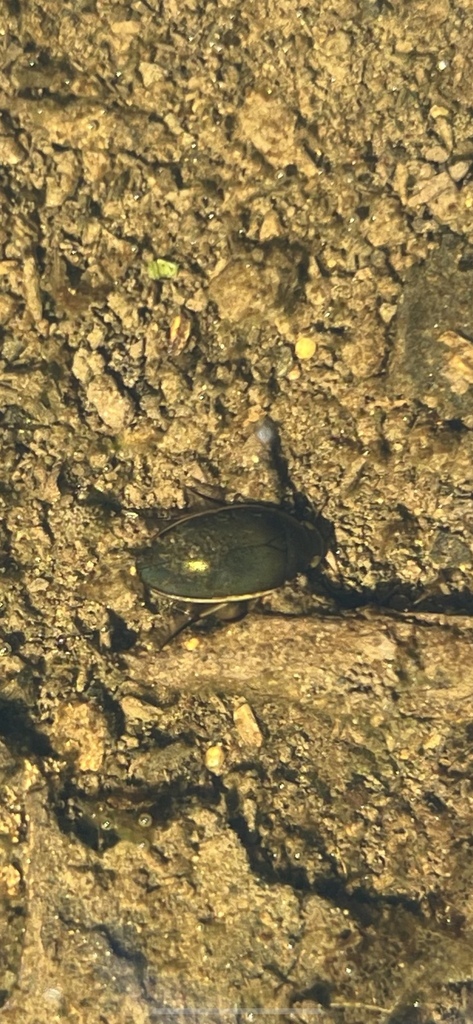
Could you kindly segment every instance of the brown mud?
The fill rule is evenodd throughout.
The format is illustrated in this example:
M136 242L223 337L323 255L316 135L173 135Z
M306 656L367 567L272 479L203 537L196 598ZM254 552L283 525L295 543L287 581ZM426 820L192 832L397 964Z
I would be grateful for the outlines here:
M322 0L300 7L284 2L102 2L21 4L8 0L0 16L0 430L1 461L0 894L0 1020L10 1024L148 1024L177 1017L250 1022L260 1009L276 1019L341 1024L455 1024L473 1020L472 666L473 454L473 15L466 4L444 0ZM288 585L240 623L202 622L159 653L156 642L164 611L143 592L134 559L191 481L221 486L229 498L280 501L280 482L254 428L267 415L277 424L292 485L334 525L336 544L324 588L316 578ZM178 264L178 276L155 280L148 265L158 258Z

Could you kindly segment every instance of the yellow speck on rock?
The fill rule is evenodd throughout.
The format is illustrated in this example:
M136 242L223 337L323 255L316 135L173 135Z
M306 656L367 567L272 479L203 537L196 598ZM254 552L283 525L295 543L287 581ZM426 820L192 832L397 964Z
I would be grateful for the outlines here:
M299 360L306 360L311 358L314 356L316 349L316 343L314 338L309 336L302 336L297 339L295 347L295 354Z
M206 750L205 755L205 766L207 769L215 774L219 774L224 767L225 757L224 751L221 743L217 743Z
M184 641L184 646L186 650L192 652L199 648L201 640L197 637L192 637Z

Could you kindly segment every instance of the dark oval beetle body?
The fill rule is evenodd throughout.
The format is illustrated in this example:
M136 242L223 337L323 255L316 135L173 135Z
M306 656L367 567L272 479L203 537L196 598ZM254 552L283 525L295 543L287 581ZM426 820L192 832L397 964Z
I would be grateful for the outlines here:
M319 563L325 554L324 541L314 525L301 522L277 506L261 503L241 503L190 513L164 528L153 544L138 561L138 569L145 584L167 598L195 604L214 604L247 600L268 594L310 567Z

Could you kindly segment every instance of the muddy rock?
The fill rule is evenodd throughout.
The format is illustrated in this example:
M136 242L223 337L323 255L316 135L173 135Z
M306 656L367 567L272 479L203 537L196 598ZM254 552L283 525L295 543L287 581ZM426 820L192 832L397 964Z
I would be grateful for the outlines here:
M265 1014L328 1024L464 1024L472 1018L471 713L473 379L471 118L473 19L468 5L445 0L396 3L325 0L298 8L284 1L166 2L160 14L143 2L121 12L104 3L75 9L47 0L40 7L8 3L2 13L0 242L0 1015L7 1024L49 1024L53 1018L86 1024L151 1024L195 1011L211 1023ZM324 563L264 598L237 622L203 617L161 650L158 639L178 611L141 585L135 566L161 527L191 505L194 492L282 504L296 515L323 517L328 549ZM147 268L158 259L178 266L173 280L152 279ZM268 418L275 430L267 442L254 432Z

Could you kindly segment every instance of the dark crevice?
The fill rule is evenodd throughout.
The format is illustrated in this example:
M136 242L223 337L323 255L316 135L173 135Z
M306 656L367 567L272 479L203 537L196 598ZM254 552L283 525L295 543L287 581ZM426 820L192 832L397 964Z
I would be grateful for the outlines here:
M75 835L84 845L101 854L118 843L123 838L139 844L143 842L153 844L159 834L159 829L178 817L186 818L186 810L192 815L192 809L197 806L216 810L221 799L218 781L207 785L191 783L183 776L172 781L153 786L145 785L138 786L126 785L111 789L104 788L97 793L87 793L70 779L59 790L52 781L50 792L52 808L61 831L67 835Z
M363 887L352 888L348 879L340 877L334 858L327 853L322 838L314 831L311 837L313 849L318 849L326 866L326 873L322 872L311 882L306 869L302 864L291 863L288 858L284 865L274 863L273 851L265 846L260 833L255 829L250 828L243 814L238 808L238 794L234 789L226 792L229 826L237 836L246 853L250 867L256 876L269 884L289 886L293 891L302 894L314 894L343 910L347 910L352 918L358 921L361 926L366 927L376 922L381 911L387 907L400 907L412 914L419 916L421 912L419 902L401 894L395 894L388 896L373 894Z
M0 697L0 735L9 749L16 754L35 755L42 757L54 757L55 753L47 736L38 729L25 705L19 700L7 700Z

